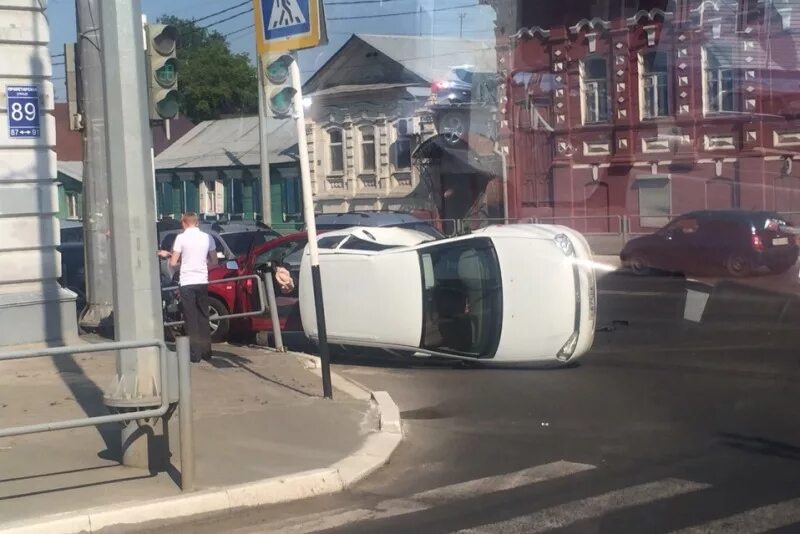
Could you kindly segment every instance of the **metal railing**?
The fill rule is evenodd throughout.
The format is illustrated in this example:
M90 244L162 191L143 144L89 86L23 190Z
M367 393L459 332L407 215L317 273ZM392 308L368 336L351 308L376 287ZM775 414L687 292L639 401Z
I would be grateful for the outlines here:
M276 350L283 352L284 348L277 306L277 301L274 289L272 285L272 266L270 265L267 275L270 279L269 284L258 275L247 275L210 281L209 285L237 282L247 280L254 280L258 293L260 305L258 309L248 312L243 312L224 315L216 315L209 316L209 321L227 320L250 317L260 316L270 311ZM185 320L179 321L164 321L164 327L181 326L185 324ZM178 290L181 286L170 286L162 289L162 293Z
M262 315L268 310L267 305L268 299L264 280L258 275L246 275L237 277L227 278L211 281L208 283L211 285L249 280L255 280L255 284L258 290L260 306L258 310L224 315L214 315L209 317L209 321L226 320ZM185 325L185 321L164 322L165 327ZM178 290L180 286L176 285L162 288L162 293Z
M157 348L159 355L161 390L159 394L159 403L157 407L106 415L4 428L0 428L0 438L102 425L112 423L124 423L132 421L166 417L170 410L168 351L163 340L151 340L149 341L131 341L107 342L87 345L44 348L0 353L0 362L47 357L56 357L69 355L108 352L114 353L120 350L148 348ZM187 338L181 338L177 344L178 384L178 403L181 408L179 413L181 446L180 457L182 469L181 478L181 487L185 492L193 488L194 459L192 419L189 347Z

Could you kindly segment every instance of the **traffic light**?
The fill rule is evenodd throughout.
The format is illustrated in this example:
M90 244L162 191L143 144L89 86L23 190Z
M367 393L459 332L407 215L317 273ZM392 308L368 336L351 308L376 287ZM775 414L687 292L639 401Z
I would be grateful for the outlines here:
M288 54L282 54L282 55L270 57L265 57L263 70L266 80L266 91L268 108L275 117L287 117L292 113L293 105L293 100L299 89L292 86L290 71L294 58Z
M150 120L161 120L174 118L178 113L179 107L177 87L178 73L178 65L176 54L178 31L176 27L170 25L154 24L147 24L146 29L149 80L148 86L150 115Z

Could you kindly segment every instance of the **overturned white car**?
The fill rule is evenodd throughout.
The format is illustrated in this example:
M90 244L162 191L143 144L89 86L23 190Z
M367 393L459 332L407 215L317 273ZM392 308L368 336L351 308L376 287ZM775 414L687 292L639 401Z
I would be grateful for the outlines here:
M493 226L462 237L435 240L427 234L396 228L351 228L323 234L318 239L328 338L332 344L383 348L429 356L444 356L491 364L518 363L558 366L574 361L590 349L594 338L596 310L596 285L590 250L582 235L566 227L547 225ZM306 248L301 267L299 289L301 318L307 336L317 340L317 331L309 254Z

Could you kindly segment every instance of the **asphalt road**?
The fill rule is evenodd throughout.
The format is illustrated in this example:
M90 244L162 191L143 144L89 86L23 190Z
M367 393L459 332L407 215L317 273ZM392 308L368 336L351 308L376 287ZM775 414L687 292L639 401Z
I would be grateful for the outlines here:
M800 400L800 335L794 299L721 282L711 293L706 320L697 324L683 319L687 281L681 278L634 279L611 274L600 282L599 327L594 348L576 367L548 371L471 369L452 364L412 363L385 357L354 355L336 365L336 370L376 390L388 390L401 407L406 437L390 464L347 493L178 524L152 526L151 531L180 533L343 532L352 533L521 532L705 532L709 533L800 532L800 425L796 424Z

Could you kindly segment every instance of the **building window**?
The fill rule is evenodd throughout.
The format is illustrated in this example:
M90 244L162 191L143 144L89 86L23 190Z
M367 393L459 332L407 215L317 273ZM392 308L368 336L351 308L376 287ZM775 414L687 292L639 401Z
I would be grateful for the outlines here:
M670 112L668 80L668 54L663 51L655 51L642 54L641 58L640 81L643 118L650 119L668 116Z
M331 173L342 173L344 170L343 140L342 129L333 129L328 132L329 138L330 161L329 162Z
M206 196L205 200L204 213L211 214L215 214L218 212L217 208L216 180L205 181L206 189Z
M582 104L585 124L607 122L609 118L608 77L608 70L607 59L600 57L593 57L583 61L581 70Z
M282 197L283 210L284 216L284 222L294 221L298 221L302 220L301 191L298 177L292 176L285 179Z
M244 185L243 180L234 178L228 181L225 190L227 196L225 212L231 215L242 215L244 211Z
M68 219L80 219L81 215L81 205L79 195L75 192L66 192L66 214Z
M739 0L740 5L737 20L737 31L745 31L747 27L751 24L757 23L759 12L759 3L763 0Z
M637 179L636 184L638 189L640 224L643 227L657 228L665 225L670 221L671 207L671 181L669 175L651 175L649 176L641 176Z
M376 168L375 134L374 128L370 126L361 128L361 169L363 173L374 173Z
M393 162L396 169L409 169L411 166L411 143L412 121L409 119L402 119L397 122L395 127L397 134L395 143L393 149Z
M732 66L731 54L717 48L705 48L704 53L704 103L706 113L719 113L736 111L735 78L735 70Z

